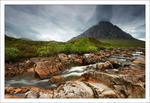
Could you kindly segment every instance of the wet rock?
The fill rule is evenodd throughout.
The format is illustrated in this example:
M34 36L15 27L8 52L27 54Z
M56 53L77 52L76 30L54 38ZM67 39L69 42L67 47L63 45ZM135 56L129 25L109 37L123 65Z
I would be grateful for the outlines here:
M47 78L48 76L53 75L57 73L59 73L63 70L65 70L65 68L63 64L62 63L58 63L52 64L51 62L47 61L41 61L43 62L38 62L36 67L35 70L35 76L39 77L41 79Z
M107 61L104 63L104 68L106 69L110 68L111 70L113 68L113 64L112 66L111 62Z
M5 93L8 94L14 94L15 90L13 87L5 87Z
M145 65L145 58L136 58L133 62L136 64L141 64Z
M101 59L101 57L96 55L92 53L88 54L84 54L83 57L83 64L91 64L99 62Z
M34 73L35 71L34 72L34 67L32 68L27 69L27 72L30 73Z
M110 88L106 85L101 82L96 81L96 83L94 79L94 82L87 82L87 85L92 89L94 94L94 98L119 98L120 97L118 93L112 89Z
M53 93L41 92L39 94L39 98L53 98Z
M48 92L45 90L42 91L38 90L31 90L27 92L26 92L24 97L27 98L93 98L93 93L92 89L85 84L85 83L77 81L67 81L66 83L62 84L56 89L54 91Z
M26 91L24 98L39 98L40 96L39 91L28 91L27 93Z
M40 76L38 77L42 79L45 78L50 75L50 72L47 66L46 65L47 61L45 62L38 62L35 69L35 75Z
M68 81L62 86L58 87L56 91L54 93L54 98L93 98L93 94L92 89L85 84L85 83L77 81Z
M53 98L53 92L52 91L42 90L43 91L37 90L31 90L29 91L24 94L24 98Z
M49 80L48 82L52 84L57 83L63 81L63 78L60 76L52 76Z
M76 59L73 61L80 65L82 65L83 64L83 60L81 59Z
M68 57L69 59L74 61L75 59L79 58L79 55L75 54L69 54Z
M131 57L133 53L132 52L128 52L123 56L127 57Z
M97 68L100 70L103 70L104 68L104 64L97 64L96 67Z
M28 91L29 89L30 88L22 87L17 87L19 88L15 87L5 87L5 94L9 94L14 95L20 93L24 93Z
M122 65L118 62L116 61L107 61L103 64L98 63L96 66L97 69L101 70L108 69L118 68Z
M90 72L81 76L85 77L85 81L86 80L90 78L97 79L95 80L103 81L103 83L107 84L109 87L113 88L120 93L120 97L122 94L122 97L129 98L127 97L136 98L143 98L145 95L145 89L143 88L144 86L139 85L138 81L137 77L138 79L138 76L125 75L121 75L120 73L120 75L110 74L102 72ZM135 89L136 87L136 92L134 91ZM134 79L135 78L137 79Z
M58 58L62 61L67 61L68 60L68 56L66 54L62 53L60 54L58 54Z
M113 66L113 68L119 68L121 65L121 63L117 61L113 60L115 61L110 61L110 62Z
M32 61L28 60L27 61L21 62L17 62L13 64L10 64L6 63L5 66L5 77L7 78L11 78L19 75L24 73L25 72L29 69L33 67L34 63Z
M5 93L5 98L23 98L23 96L14 96L6 94Z
M96 68L92 65L90 65L86 67L85 70L88 70Z
M15 94L20 93L22 90L23 89L17 88L14 93Z

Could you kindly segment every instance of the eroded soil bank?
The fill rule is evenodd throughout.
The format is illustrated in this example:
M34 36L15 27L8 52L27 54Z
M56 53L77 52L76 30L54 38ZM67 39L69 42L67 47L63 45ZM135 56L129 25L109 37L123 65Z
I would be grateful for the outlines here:
M102 50L96 53L87 53L82 55L74 54L65 54L61 53L56 56L46 57L40 57L32 58L26 61L13 64L5 64L5 97L8 98L144 98L145 96L145 49L115 49L111 50Z

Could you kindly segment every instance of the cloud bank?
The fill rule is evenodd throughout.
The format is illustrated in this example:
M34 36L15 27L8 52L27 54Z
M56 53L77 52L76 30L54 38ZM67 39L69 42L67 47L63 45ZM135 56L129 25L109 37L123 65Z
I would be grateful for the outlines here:
M5 34L6 34L13 37L20 38L26 38L34 40L51 41L49 40L63 41L67 41L76 36L80 34L86 30L90 27L96 24L100 21L105 20L109 21L118 26L126 32L130 34L134 37L138 39L145 40L145 6L141 5L6 5L5 8Z

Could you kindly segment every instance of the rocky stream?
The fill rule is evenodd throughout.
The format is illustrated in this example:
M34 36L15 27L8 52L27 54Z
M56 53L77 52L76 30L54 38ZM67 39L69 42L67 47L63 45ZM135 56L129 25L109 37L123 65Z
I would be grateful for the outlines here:
M145 96L145 49L114 49L112 50L101 50L96 53L88 53L80 55L78 54L65 54L61 53L55 56L47 57L39 57L31 58L23 62L19 62L10 64L6 63L5 66L5 98L144 98Z

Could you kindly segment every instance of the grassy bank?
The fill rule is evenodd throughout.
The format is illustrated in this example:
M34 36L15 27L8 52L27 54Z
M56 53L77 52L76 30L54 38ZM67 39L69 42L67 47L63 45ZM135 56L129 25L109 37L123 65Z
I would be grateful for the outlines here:
M97 40L93 38L84 38L73 40L67 42L63 42L49 41L50 42L44 41L35 41L23 40L10 37L6 36L5 39L5 61L8 62L13 62L22 60L33 57L37 57L41 56L44 57L58 54L59 53L75 53L79 54L91 52L96 52L99 50L104 49L121 48L139 48L144 47L144 43L139 41L131 41L113 40Z

